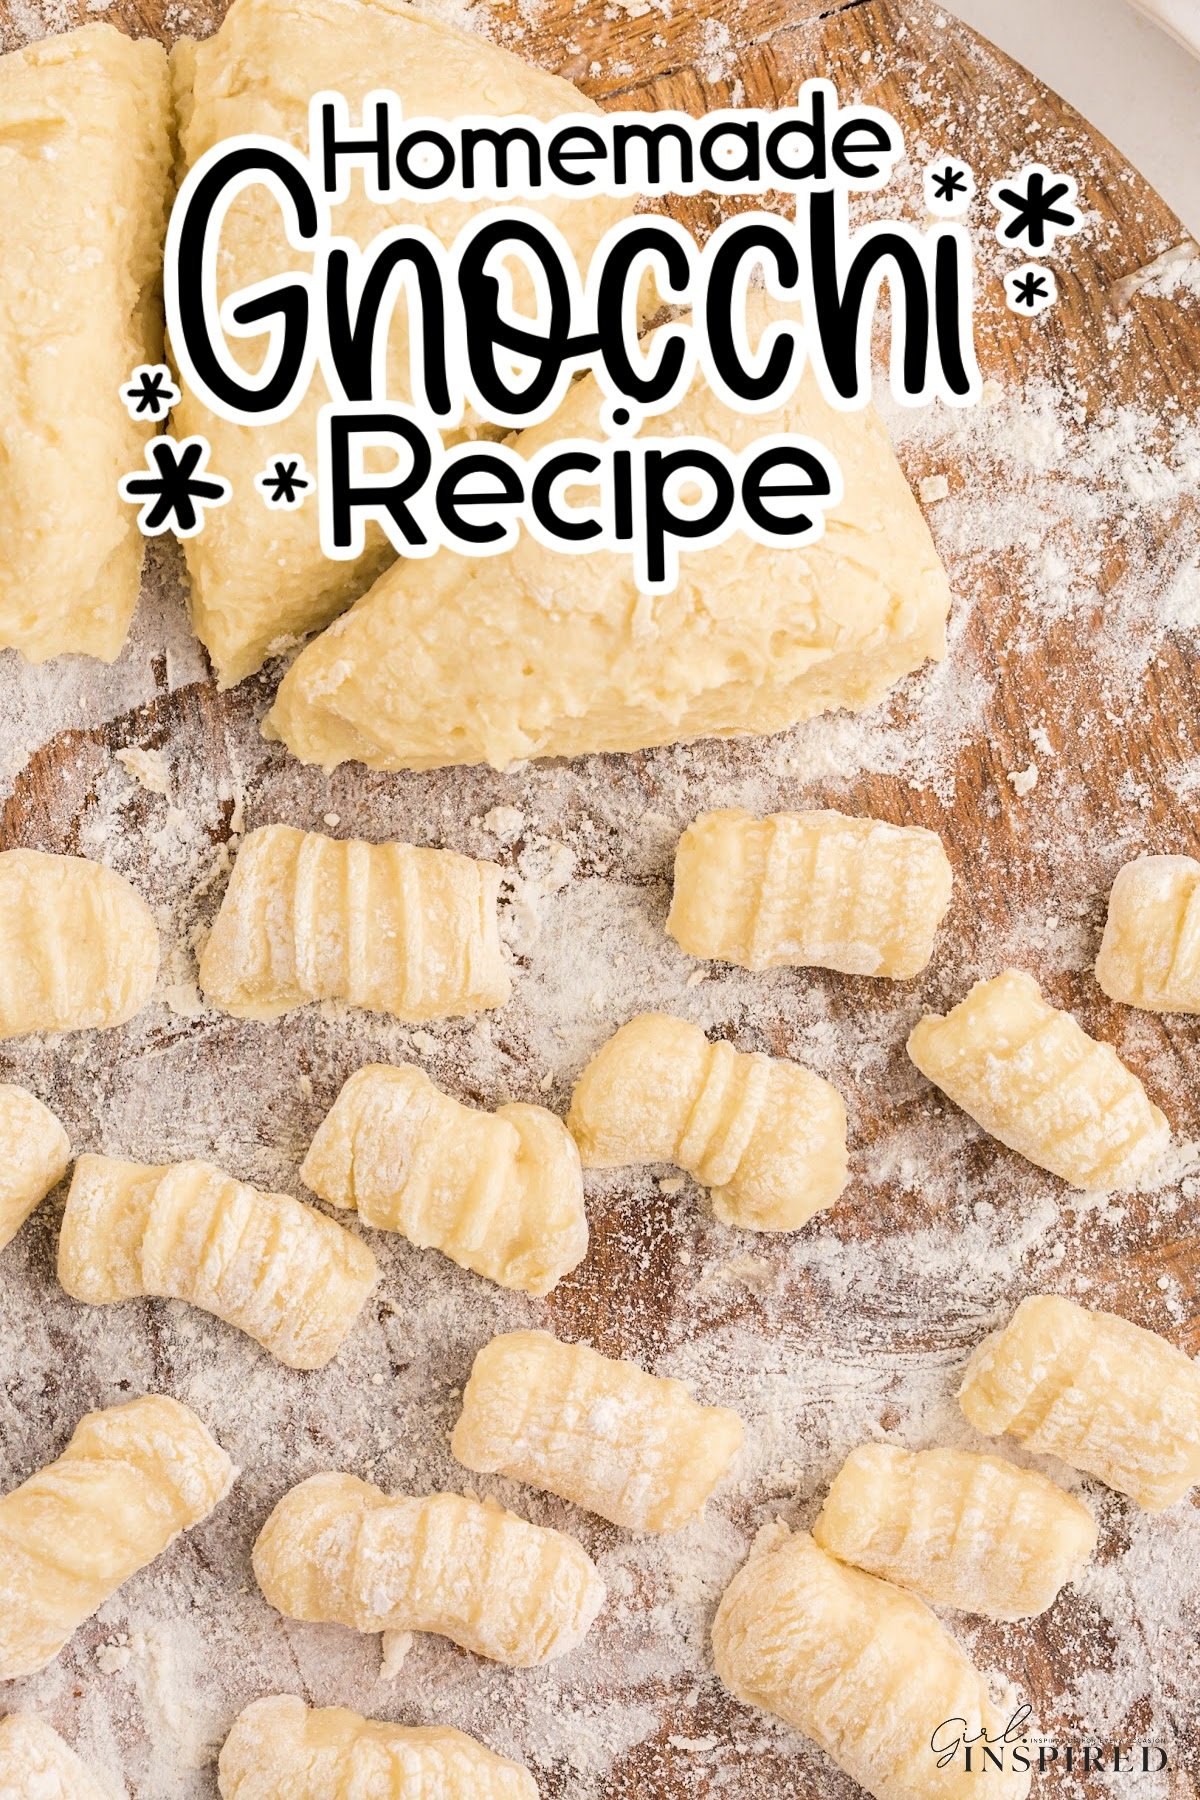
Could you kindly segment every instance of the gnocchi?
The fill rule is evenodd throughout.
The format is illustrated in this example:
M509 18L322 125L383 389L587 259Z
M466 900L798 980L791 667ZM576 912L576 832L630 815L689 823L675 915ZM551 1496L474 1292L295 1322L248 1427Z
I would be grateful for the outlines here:
M1088 1310L1060 1295L1042 1295L1024 1299L1005 1328L982 1342L969 1363L958 1399L968 1422L990 1437L1009 1432L1034 1452L1056 1456L1135 1500L1144 1510L1158 1512L1178 1502L1200 1479L1200 1366L1165 1339L1111 1313Z
M236 1473L230 1460L194 1413L173 1399L154 1394L82 1417L62 1456L0 1499L0 1657L0 1680L10 1680L42 1670L64 1647L78 1627L138 1571L156 1559L180 1534L206 1518L226 1495Z
M855 975L908 979L926 967L951 897L952 871L936 832L826 811L775 814L762 818L734 809L704 813L685 830L676 851L673 900L666 928L686 953L761 971L783 966L817 966Z
M74 1299L101 1306L144 1295L187 1301L245 1332L283 1363L298 1370L323 1367L337 1352L376 1280L377 1266L371 1250L338 1224L287 1195L262 1192L201 1161L154 1167L88 1154L78 1160L69 1191L60 1241L58 1271L61 1284Z
M1149 1175L1169 1147L1169 1125L1137 1079L1110 1046L1090 1038L1070 1015L1047 1004L1032 976L1012 969L977 984L945 1017L930 1015L920 1021L908 1040L908 1053L918 1068L994 1138L1079 1189L1127 1190Z
M607 1168L633 1164L672 1163L710 1189L715 1216L726 1224L754 1231L796 1230L838 1198L847 1182L846 1111L840 1095L830 1083L795 1062L738 1052L727 1041L709 1042L700 1027L669 1015L647 1012L623 1025L585 1068L574 1091L568 1120L585 1168Z
M1188 856L1145 856L1120 869L1110 894L1106 924L1096 966L1096 979L1105 993L1120 1003L1155 1012L1200 1013L1200 862Z
M340 1624L362 1632L431 1632L481 1656L514 1667L533 1667L569 1654L582 1642L604 1602L605 1588L583 1548L566 1534L532 1525L495 1504L444 1492L425 1498L394 1497L348 1474L317 1475L293 1488L275 1507L254 1547L252 1567L267 1602L289 1617Z
M316 1135L301 1170L301 1178L321 1198L337 1206L356 1209L365 1225L400 1232L417 1246L436 1248L456 1263L505 1287L543 1296L587 1255L588 1236L579 1153L563 1122L542 1107L524 1104L503 1105L493 1116L456 1102L413 1065L371 1065L352 1074Z
M102 1788L81 1760L54 1729L35 1715L16 1713L0 1719L0 1800L110 1800L110 1790Z
M0 1083L0 1249L4 1249L36 1206L64 1175L70 1159L70 1144L65 1130L54 1114L23 1087Z
M630 1530L662 1533L677 1530L696 1517L742 1447L743 1431L738 1415L729 1409L699 1405L682 1381L654 1377L632 1362L607 1358L585 1345L562 1343L546 1332L520 1331L498 1336L478 1354L463 1397L463 1409L452 1439L452 1452L464 1466L479 1473L499 1473L555 1494Z
M469 1014L501 1005L510 997L510 979L501 950L496 912L500 873L496 865L442 850L329 838L275 823L248 833L239 851L226 895L200 960L199 986L210 1004L237 1017L267 1020L312 1001L335 999L412 1022Z

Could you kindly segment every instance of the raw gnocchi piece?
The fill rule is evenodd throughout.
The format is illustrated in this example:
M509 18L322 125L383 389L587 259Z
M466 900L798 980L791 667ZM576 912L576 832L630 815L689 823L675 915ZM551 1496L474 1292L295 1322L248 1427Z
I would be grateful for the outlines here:
M930 830L824 811L776 814L761 818L733 809L704 813L683 833L675 857L673 901L666 928L687 953L760 971L781 966L817 966L857 975L908 979L926 967L951 896L952 872L939 836Z
M876 1800L963 1800L978 1794L1018 1800L1029 1792L1029 1773L1015 1768L967 1772L962 1752L941 1768L931 1738L948 1750L959 1733L969 1742L984 1728L994 1741L1009 1723L990 1699L987 1682L920 1599L834 1559L805 1534L777 1526L762 1531L749 1560L725 1592L713 1626L713 1646L717 1676L740 1701L772 1713L813 1740Z
M744 1429L731 1409L699 1405L682 1381L654 1377L630 1361L610 1359L583 1345L562 1343L546 1332L519 1331L498 1336L477 1355L463 1398L463 1410L452 1439L452 1452L465 1467L479 1473L499 1473L555 1494L628 1529L660 1533L677 1530L699 1515L741 1448Z
M1200 1366L1162 1337L1108 1312L1090 1311L1059 1295L1040 1295L1024 1299L1005 1328L982 1342L969 1362L958 1400L969 1422L989 1437L1009 1432L1034 1452L1056 1456L1135 1500L1145 1510L1156 1513L1178 1502L1200 1479Z
M994 1138L1079 1189L1126 1190L1148 1175L1169 1147L1169 1122L1110 1045L1091 1039L1070 1015L1047 1004L1032 976L1012 969L977 984L946 1016L926 1015L908 1039L908 1053L918 1068Z
M182 1533L207 1517L228 1492L236 1473L231 1461L193 1412L168 1396L152 1395L83 1416L62 1455L0 1500L0 1681L40 1671L61 1651L76 1630L134 1574L156 1559Z
M150 910L135 889L120 875L100 864L78 857L16 849L0 852L0 1039L31 1032L112 1028L129 1020L148 1002L158 976L158 935Z
M356 1211L367 1226L400 1232L417 1246L437 1248L456 1263L506 1287L544 1296L587 1255L588 1235L579 1153L563 1122L543 1107L518 1103L502 1106L493 1115L456 1102L413 1065L370 1065L351 1075L316 1135L301 1170L301 1178L323 1200Z
M70 1160L70 1144L65 1130L54 1114L33 1095L17 1085L0 1084L0 1250L6 1246L42 1199L63 1176Z
M392 1496L351 1475L332 1473L306 1479L282 1498L265 1524L253 1551L254 1572L267 1602L291 1618L340 1624L361 1632L426 1632L440 1635L481 1656L515 1667L531 1667L565 1656L581 1644L605 1600L605 1588L593 1563L577 1542L566 1534L530 1524L496 1504L448 1493L419 1498Z
M1119 871L1110 894L1106 925L1096 965L1096 979L1105 993L1120 1003L1156 1012L1200 1013L1200 862L1188 856L1146 856L1132 861Z
M623 1025L585 1068L574 1091L568 1121L586 1169L639 1164L673 1163L710 1189L717 1219L748 1231L794 1230L837 1200L847 1182L846 1110L832 1084L795 1062L738 1052L726 1041L709 1042L700 1026L669 1015L647 1012Z
M58 1271L61 1284L71 1297L92 1304L109 1304L144 1295L187 1301L247 1333L280 1361L296 1369L317 1369L328 1363L343 1343L378 1276L376 1261L369 1248L341 1226L288 1195L263 1192L200 1160L156 1167L88 1154L77 1161L68 1196L59 1248Z
M1095 1547L1098 1527L1087 1508L1044 1476L995 1457L951 1449L934 1449L913 1453L894 1445L872 1444L853 1450L835 1479L812 1531L816 1543L831 1555L917 1593L929 1602L1009 1622L1034 1617L1050 1607L1063 1586L1077 1579Z
M199 984L208 1002L237 1017L266 1020L313 1001L335 999L412 1022L469 1014L504 1004L512 987L501 949L496 912L501 870L496 865L443 850L333 839L274 823L245 835L226 894L199 964Z
M279 1696L256 1701L241 1712L221 1752L217 1771L222 1800L379 1800L538 1800L538 1788L531 1774L520 1765L492 1753L469 1736L447 1728L410 1728L368 1720L343 1708L310 1709L296 1696Z
M54 1729L35 1715L15 1713L0 1720L0 1800L111 1800L111 1789L101 1787L82 1761Z

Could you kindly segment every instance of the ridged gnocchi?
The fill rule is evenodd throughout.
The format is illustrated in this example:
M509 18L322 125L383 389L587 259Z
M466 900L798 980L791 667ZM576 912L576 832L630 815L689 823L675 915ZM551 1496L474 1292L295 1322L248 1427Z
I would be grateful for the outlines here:
M1095 1547L1098 1527L1087 1508L1041 1474L992 1456L951 1449L931 1449L913 1453L894 1445L870 1444L854 1449L835 1478L813 1530L814 1541L829 1554L920 1595L932 1604L977 1613L1002 1622L1033 1618L1051 1606L1062 1587L1077 1579Z
M51 1110L21 1086L0 1083L0 1249L4 1248L44 1197L61 1179L70 1161L70 1146L66 1131Z
M669 1015L647 1012L624 1024L587 1065L575 1087L568 1120L585 1169L668 1162L682 1168L710 1190L714 1212L721 1222L751 1231L794 1230L838 1198L847 1182L846 1111L840 1095L831 1084L798 1063L738 1052L726 1041L709 1042L700 1026Z
M0 853L0 997L0 1040L34 1032L113 1028L130 1020L149 1001L157 978L159 955L158 933L148 906L126 879L104 865L78 857L14 849Z
M1103 991L1118 1002L1154 1012L1200 1014L1200 862L1189 856L1141 856L1120 869L1111 891L1104 934L1096 965L1096 978Z
M1090 1038L1070 1015L1047 1004L1032 976L1012 969L977 984L946 1016L928 1015L917 1024L908 1041L908 1053L918 1068L994 1138L1079 1189L1127 1190L1148 1176L1169 1147L1170 1132L1167 1120L1111 1046Z
M587 1255L588 1235L579 1152L562 1121L542 1107L519 1103L502 1106L492 1115L458 1103L412 1065L370 1065L351 1075L316 1135L301 1170L301 1179L326 1202L356 1210L365 1225L400 1232L417 1246L435 1248L462 1266L505 1287L545 1295Z
M1035 1452L1056 1456L1135 1500L1144 1510L1158 1512L1178 1502L1200 1479L1200 1366L1165 1339L1114 1314L1088 1310L1060 1295L1041 1295L1024 1299L1005 1328L984 1341L970 1358L958 1399L969 1422L988 1436L1010 1433Z
M452 1452L464 1466L479 1473L499 1473L555 1494L632 1531L674 1532L699 1515L717 1483L728 1471L743 1442L742 1424L733 1410L699 1405L682 1381L654 1377L632 1362L607 1358L587 1346L560 1342L546 1332L520 1331L498 1336L479 1353L463 1396L463 1409L452 1439Z
M421 1498L394 1496L350 1475L333 1473L311 1477L287 1493L276 1506L253 1548L253 1570L268 1603L291 1618L339 1624L361 1632L425 1632L444 1636L476 1654L513 1667L533 1667L569 1654L582 1642L604 1602L605 1588L593 1563L574 1538L530 1524L496 1504L448 1493Z
M102 1788L82 1761L56 1731L43 1720L31 1714L15 1713L0 1719L0 1800L111 1800L111 1789Z
M909 979L926 967L951 897L952 870L936 832L826 811L775 814L760 818L736 808L702 814L683 833L675 856L673 900L666 928L686 953L761 971L781 966L822 967L854 975Z
M247 833L239 851L225 897L199 962L199 986L210 1004L237 1017L268 1020L313 1001L337 1000L412 1022L469 1014L503 1005L512 987L500 944L497 915L500 869L495 865L445 850L334 839L274 823Z

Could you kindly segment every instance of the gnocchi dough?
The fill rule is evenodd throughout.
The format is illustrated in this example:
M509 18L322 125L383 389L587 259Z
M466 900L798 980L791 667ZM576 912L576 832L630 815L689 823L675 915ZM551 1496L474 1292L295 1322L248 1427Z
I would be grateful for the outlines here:
M368 1247L341 1226L288 1195L263 1192L200 1160L158 1167L87 1154L78 1160L69 1191L60 1242L58 1271L61 1284L72 1297L93 1304L107 1304L145 1295L187 1301L247 1333L280 1361L298 1370L324 1367L341 1347L377 1277L376 1260Z
M1200 1479L1200 1366L1163 1338L1108 1312L1090 1311L1059 1295L1042 1295L1023 1300L1005 1329L983 1341L970 1361L958 1399L969 1422L989 1437L1009 1432L1034 1452L1056 1456L1135 1500L1145 1510L1156 1513L1178 1502Z
M574 1090L568 1121L586 1169L669 1162L682 1168L711 1190L713 1210L720 1221L749 1231L795 1230L836 1201L847 1182L846 1112L841 1096L831 1084L795 1062L738 1052L727 1041L709 1042L699 1026L667 1014L641 1014L620 1028L585 1068Z
M1047 1004L1032 976L1012 969L977 984L947 1016L928 1015L919 1022L907 1042L915 1066L1000 1142L1079 1189L1128 1190L1147 1176L1169 1147L1169 1123L1110 1045L1091 1039L1070 1015Z
M227 1493L236 1473L230 1460L194 1413L178 1402L159 1394L83 1416L62 1455L0 1500L0 1681L40 1671L61 1651L76 1630L135 1573L156 1559L180 1534L206 1518Z
M573 1139L559 1118L542 1107L519 1103L502 1106L492 1115L456 1102L413 1065L370 1065L352 1074L317 1133L301 1169L301 1178L317 1195L336 1206L355 1209L365 1225L400 1232L417 1246L437 1248L456 1263L506 1287L544 1296L587 1255L588 1235L579 1155Z
M412 1022L469 1014L504 1004L512 987L501 949L496 912L501 870L496 865L443 850L332 839L277 823L247 833L238 854L227 892L199 964L199 985L209 1003L238 1017L267 1020L312 1001L335 999Z
M425 1498L393 1497L354 1476L335 1473L315 1476L285 1494L269 1518L252 1552L255 1576L267 1601L288 1617L339 1624L363 1632L431 1632L481 1656L513 1667L532 1667L565 1656L580 1645L604 1602L605 1590L597 1570L580 1545L563 1533L534 1526L495 1504L444 1492Z
M80 1759L54 1729L35 1715L16 1713L0 1719L0 1800L111 1800L111 1790L102 1788Z
M49 854L27 849L13 849L0 853L0 1010L0 1039L32 1032L116 1027L132 1018L150 999L158 973L158 934L149 908L127 880L103 865L78 857Z
M985 1729L992 1740L1004 1733L1009 1721L990 1700L987 1682L920 1599L832 1558L807 1534L776 1526L761 1532L750 1558L723 1596L712 1631L717 1676L739 1700L772 1713L813 1740L875 1800L966 1800L980 1792L1004 1800L1020 1800L1029 1792L1029 1773L1013 1768L967 1772L962 1752L941 1768L931 1738L947 1750L960 1733L969 1741Z
M310 1709L296 1696L280 1696L256 1701L241 1712L219 1756L218 1779L222 1800L353 1800L481 1800L538 1800L537 1784L526 1769L485 1749L475 1740L453 1729L411 1728L367 1720L343 1708Z
M683 833L675 858L673 901L666 928L688 954L757 970L786 966L818 966L856 975L908 979L925 968L951 897L952 872L940 839L933 831L828 811L774 814L762 819L732 808L703 814Z
M23 1087L0 1083L0 1249L7 1245L33 1210L64 1175L70 1159L70 1144L65 1130L54 1114Z
M991 1456L950 1449L934 1449L913 1453L893 1445L869 1444L852 1451L834 1481L812 1532L816 1543L830 1555L913 1591L932 1604L978 1613L1003 1622L1033 1617L1051 1607L1061 1587L1077 1579L1096 1545L1097 1527L1087 1508L1041 1474Z
M1106 925L1096 967L1096 979L1105 993L1118 1002L1154 1012L1200 1013L1200 862L1188 856L1145 856L1120 869L1110 894Z
M0 647L14 647L35 663L71 651L112 661L120 650L138 599L144 544L133 509L118 496L118 478L143 466L144 445L156 426L129 416L118 392L136 366L162 359L161 264L172 156L168 70L163 49L150 38L133 39L106 23L93 23L0 56L0 215L5 225L0 274L0 425Z
M463 1410L452 1439L453 1454L466 1467L479 1473L498 1473L555 1494L630 1530L662 1533L677 1530L698 1516L741 1448L744 1430L731 1409L699 1405L682 1381L654 1377L630 1361L610 1359L583 1345L560 1342L546 1332L519 1331L498 1336L478 1354L463 1397Z

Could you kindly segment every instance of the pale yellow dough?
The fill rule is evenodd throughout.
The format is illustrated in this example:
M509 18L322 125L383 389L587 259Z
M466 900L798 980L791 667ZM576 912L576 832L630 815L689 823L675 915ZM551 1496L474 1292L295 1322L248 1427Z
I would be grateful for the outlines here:
M296 1696L281 1696L255 1701L240 1714L220 1754L218 1777L222 1800L483 1800L538 1800L538 1788L531 1774L520 1765L496 1755L466 1735L451 1729L411 1728L368 1720L343 1708L310 1709Z
M78 1628L135 1573L156 1559L179 1534L202 1521L224 1497L236 1473L230 1460L194 1413L172 1398L152 1395L82 1417L63 1455L0 1500L0 1681L38 1672L58 1654Z
M702 814L682 835L675 857L673 901L666 928L687 953L762 971L780 966L818 966L849 974L907 979L925 968L951 897L952 872L940 839L933 831L828 811L776 814L761 818L733 809Z
M199 985L209 1004L236 1016L267 1021L314 1000L335 999L412 1022L468 1014L504 1004L512 984L501 950L496 909L501 870L494 864L438 849L333 839L274 823L245 835L224 900L200 960Z
M157 931L148 906L127 880L103 865L79 857L54 855L26 849L13 849L0 853L0 1018L0 1039L32 1032L116 1027L132 1018L149 1000L157 978L159 952Z
M366 1225L402 1233L417 1246L437 1248L456 1263L506 1287L544 1296L587 1255L588 1236L579 1153L563 1122L545 1108L521 1103L507 1105L490 1114L456 1102L413 1065L368 1065L350 1077L316 1135L301 1169L301 1178L322 1200L355 1210Z
M442 1635L478 1655L514 1667L533 1667L559 1658L578 1648L603 1604L606 1590L592 1561L567 1534L530 1524L495 1504L448 1493L419 1498L392 1496L352 1475L332 1473L305 1480L282 1498L265 1524L253 1551L254 1573L267 1602L291 1618L340 1624L362 1632L426 1632Z
M666 1014L641 1014L619 1029L585 1068L575 1088L568 1120L586 1169L666 1162L680 1166L711 1190L714 1212L723 1223L750 1230L796 1230L838 1198L847 1182L846 1112L842 1098L831 1084L796 1062L737 1052L725 1041L710 1043L699 1026Z
M1002 1143L1078 1189L1127 1190L1149 1176L1170 1145L1168 1121L1111 1046L1090 1038L1070 1015L1046 1003L1034 978L1011 968L990 980L980 981L947 1016L926 1015L908 1039L908 1051L916 1066L958 1105Z
M70 1158L70 1144L65 1130L54 1114L26 1089L10 1084L0 1084L0 1250L9 1243L25 1220L66 1171Z
M118 655L137 602L145 541L136 527L136 512L116 492L120 475L144 468L143 448L155 425L131 420L118 393L137 365L162 359L161 262L171 163L168 66L161 45L147 38L133 40L106 23L95 23L0 56L0 219L4 219L0 282L0 647L15 647L36 663L64 652L82 652L110 661Z
M945 1722L954 1722L938 1739L947 1749L960 1731L970 1741L983 1729L995 1740L1005 1731L1009 1718L990 1700L987 1681L925 1605L911 1594L833 1559L803 1531L792 1535L781 1525L762 1532L750 1559L725 1592L712 1631L717 1675L740 1701L767 1710L812 1739L875 1800L1022 1800L1031 1786L1028 1773L1015 1769L966 1772L962 1750L942 1769L930 1741Z
M933 1449L912 1453L897 1446L872 1443L853 1450L835 1479L812 1531L816 1544L835 1557L913 1591L929 1602L1008 1622L1033 1617L1051 1607L1061 1587L1077 1579L1095 1547L1098 1529L1088 1509L1044 1476L995 1457L951 1449Z
M58 1277L71 1297L96 1305L147 1295L183 1300L213 1314L251 1336L281 1362L298 1369L323 1368L341 1347L378 1276L375 1258L367 1246L335 1222L288 1195L263 1192L202 1161L155 1167L87 1154L78 1160L69 1191L59 1248Z
M632 1362L607 1358L584 1345L564 1343L545 1332L520 1331L498 1336L477 1355L463 1398L463 1410L452 1439L452 1452L469 1470L502 1474L558 1495L632 1531L676 1531L699 1515L715 1486L727 1473L743 1442L742 1424L733 1410L699 1405L682 1381L654 1377Z
M1023 1300L1005 1329L983 1341L970 1361L958 1399L970 1424L991 1437L1010 1432L1034 1452L1056 1456L1135 1500L1143 1509L1155 1513L1179 1502L1200 1480L1200 1366L1164 1338L1108 1312L1090 1311L1059 1295L1042 1295Z
M112 1800L113 1789L100 1785L82 1761L52 1727L33 1714L13 1713L0 1720L0 1800Z
M1121 869L1111 891L1104 934L1096 965L1096 978L1103 991L1118 1002L1154 1012L1200 1014L1200 862L1189 856L1141 856Z

